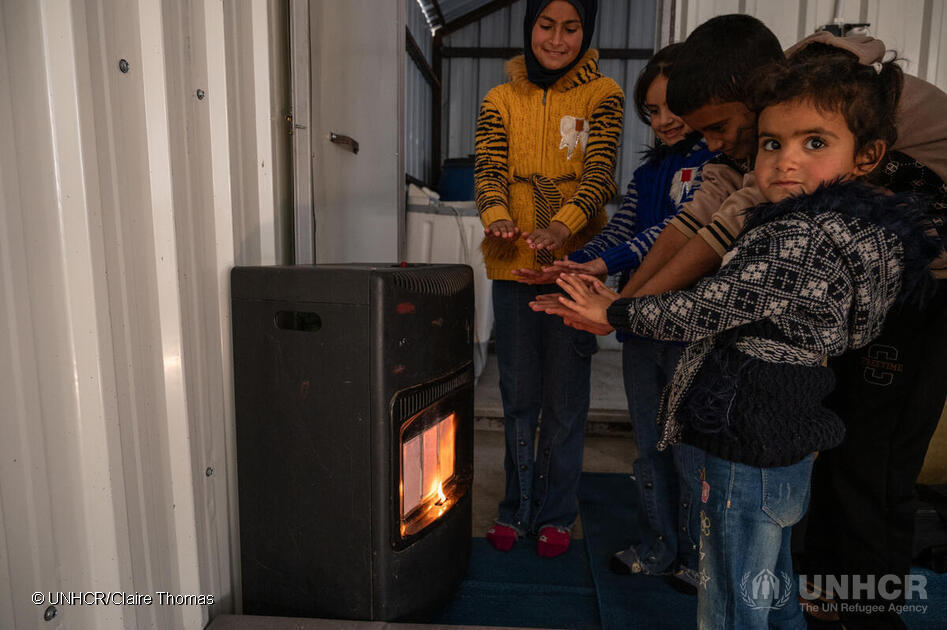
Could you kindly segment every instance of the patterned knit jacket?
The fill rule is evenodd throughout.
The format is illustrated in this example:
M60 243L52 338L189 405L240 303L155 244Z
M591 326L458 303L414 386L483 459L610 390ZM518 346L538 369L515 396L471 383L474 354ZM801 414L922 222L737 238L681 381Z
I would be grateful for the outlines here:
M622 127L624 96L620 86L598 72L598 52L590 49L574 68L546 90L528 80L524 58L520 55L506 64L510 82L492 88L482 103L476 133L475 190L481 219L485 227L498 220L511 220L525 233L557 221L566 225L572 234L561 250L555 252L531 250L523 238L512 242L492 237L485 238L481 246L488 276L492 279L516 280L511 271L518 268L536 269L581 247L607 223L604 205L617 191L614 176L617 146Z
M845 434L842 422L821 403L835 384L830 370L822 366L823 358L864 346L879 334L886 315L896 300L918 301L933 283L927 267L940 245L924 233L929 223L916 198L903 195L886 196L859 182L823 186L812 194L750 209L745 228L718 273L702 280L690 289L641 298L616 300L607 311L611 325L651 337L695 342L685 351L662 401L661 416L665 423L660 448L681 439L721 458L758 467L784 466L797 462L811 452L836 446Z

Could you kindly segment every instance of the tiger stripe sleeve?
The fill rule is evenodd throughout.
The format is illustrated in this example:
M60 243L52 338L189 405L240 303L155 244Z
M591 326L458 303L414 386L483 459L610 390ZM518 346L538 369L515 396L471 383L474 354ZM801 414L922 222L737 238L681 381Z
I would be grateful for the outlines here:
M486 227L497 220L512 220L508 205L509 201L508 160L508 136L499 110L488 98L482 102L478 118L475 139L475 160L474 173L476 202L482 223Z
M582 178L574 194L551 219L566 224L573 234L585 227L594 216L617 191L617 187L614 178L618 142L622 130L624 99L623 94L619 91L608 96L594 109L589 121L589 137L584 157Z

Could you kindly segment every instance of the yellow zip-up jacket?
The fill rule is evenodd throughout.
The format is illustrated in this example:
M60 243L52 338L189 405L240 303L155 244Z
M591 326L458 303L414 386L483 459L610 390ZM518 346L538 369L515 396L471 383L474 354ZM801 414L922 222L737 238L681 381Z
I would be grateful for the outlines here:
M554 220L565 224L573 233L561 249L552 253L557 259L581 247L608 222L604 205L617 191L614 176L617 147L623 124L624 94L616 82L598 72L598 51L589 50L575 67L546 90L528 80L524 57L519 56L507 62L506 69L511 81L491 89L481 105L476 136L475 186L479 214L485 227L498 220L512 220L523 233L546 227ZM553 258L548 252L539 254L521 238L511 242L488 235L481 245L488 277L492 279L516 280L511 270L521 268L539 269Z

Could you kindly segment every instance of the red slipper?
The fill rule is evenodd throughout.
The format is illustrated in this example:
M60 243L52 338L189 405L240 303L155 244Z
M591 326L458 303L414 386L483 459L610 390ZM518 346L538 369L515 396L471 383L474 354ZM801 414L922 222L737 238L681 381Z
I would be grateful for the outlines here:
M493 547L499 551L508 551L512 548L518 537L516 530L508 526L500 524L496 524L486 532L486 539L490 542Z
M537 553L540 557L551 558L558 556L564 553L568 550L570 543L570 532L564 528L553 526L545 526L540 530L537 548Z

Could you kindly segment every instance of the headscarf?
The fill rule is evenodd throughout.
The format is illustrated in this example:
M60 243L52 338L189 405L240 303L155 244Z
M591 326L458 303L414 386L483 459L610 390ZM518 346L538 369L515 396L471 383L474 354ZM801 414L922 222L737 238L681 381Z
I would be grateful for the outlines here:
M571 70L581 59L589 47L594 30L597 7L597 0L567 0L576 10L582 23L583 37L581 47L575 59L566 67L556 70L549 70L542 66L533 54L531 43L533 26L543 10L553 0L527 0L526 12L524 20L524 43L526 67L529 80L540 87L547 88Z

